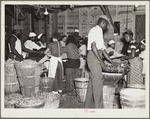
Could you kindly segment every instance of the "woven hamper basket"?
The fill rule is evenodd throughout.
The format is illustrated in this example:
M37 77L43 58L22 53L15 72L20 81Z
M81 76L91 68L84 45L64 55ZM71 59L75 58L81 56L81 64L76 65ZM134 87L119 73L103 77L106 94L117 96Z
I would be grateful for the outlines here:
M135 109L141 109L145 108L145 90L141 89L126 88L125 88L121 90L120 93L120 97L121 107L124 109L130 109L135 108L133 109L137 108Z
M30 97L37 94L39 91L39 86L38 85L36 86L29 86L21 87L21 92L24 97Z
M75 83L75 88L76 86L75 90L76 88L77 98L80 103L81 102L85 102L86 98L86 96L88 85L89 79L87 78L76 78L74 79Z
M115 87L114 87L110 85L104 85L103 88L103 96L104 108L107 109L112 109L113 107L114 97L115 91Z
M40 80L40 90L43 92L49 92L53 91L53 87L54 83L55 80L49 77L42 77Z

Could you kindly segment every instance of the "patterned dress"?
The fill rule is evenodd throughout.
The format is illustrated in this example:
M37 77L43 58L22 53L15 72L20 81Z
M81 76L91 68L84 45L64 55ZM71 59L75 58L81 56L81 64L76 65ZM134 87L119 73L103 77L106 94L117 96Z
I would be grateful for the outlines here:
M142 78L143 64L142 60L139 56L140 52L138 45L138 43L134 41L130 41L132 42L130 43L127 51L129 57L131 55L133 50L135 51L135 57L133 59L129 59L130 67L129 82L129 84L143 84L143 76Z

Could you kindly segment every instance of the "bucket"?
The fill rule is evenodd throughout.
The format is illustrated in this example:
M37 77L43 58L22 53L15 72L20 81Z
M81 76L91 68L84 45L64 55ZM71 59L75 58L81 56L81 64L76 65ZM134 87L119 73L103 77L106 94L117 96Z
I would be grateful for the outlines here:
M40 79L41 71L41 65L35 64L31 65L27 65L15 64L15 66L19 82L21 89L21 94L22 92L23 96L28 97L32 96L31 95L39 92Z
M49 92L53 91L53 89L54 79L53 79L49 77L42 77L40 80L40 90L43 92Z
M110 85L104 85L103 88L103 96L104 108L107 109L112 109L113 107L114 99L115 91L115 87Z
M5 94L15 93L19 93L20 91L18 82L12 82L14 83L9 83L5 84L4 90L5 88Z
M39 91L39 85L35 86L27 86L21 87L21 92L24 97L30 97L37 94Z
M83 103L84 101L85 103L86 95L86 94L88 86L89 79L87 78L76 78L74 79L75 83L75 84L77 96L78 101Z
M141 89L126 88L125 88L121 90L120 93L120 97L121 107L124 109L133 109L131 108L137 109L141 109L145 108L145 90Z

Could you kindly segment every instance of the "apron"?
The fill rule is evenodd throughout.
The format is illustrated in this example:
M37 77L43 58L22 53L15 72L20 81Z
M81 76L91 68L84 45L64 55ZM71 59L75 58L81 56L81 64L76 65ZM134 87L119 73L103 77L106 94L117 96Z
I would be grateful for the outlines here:
M59 57L56 57L51 55L49 66L49 68L47 69L49 69L48 73L48 77L55 78L57 68L58 64L58 62L60 62L62 66L62 69L63 69L62 60L60 56L60 46L58 42L58 47ZM62 74L63 74L63 73L62 72ZM62 71L63 71L63 70L62 70Z

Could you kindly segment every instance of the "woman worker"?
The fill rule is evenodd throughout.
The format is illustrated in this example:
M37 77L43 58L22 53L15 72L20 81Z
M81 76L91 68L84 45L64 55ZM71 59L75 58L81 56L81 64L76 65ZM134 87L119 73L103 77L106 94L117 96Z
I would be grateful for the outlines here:
M122 52L123 52L128 55L121 59L124 60L129 60L130 67L129 78L127 82L127 84L143 84L143 76L142 78L143 64L141 58L139 57L140 51L139 44L134 40L133 39L133 32L128 30L127 31L123 33L123 36L125 40L128 44L128 46L125 46L128 48L123 47Z

